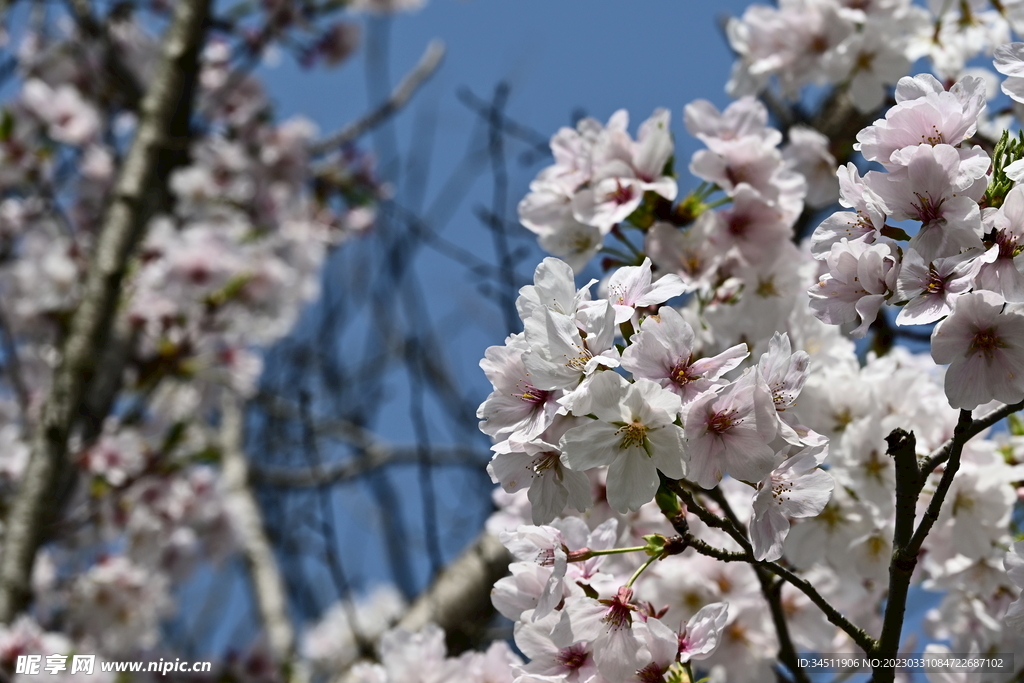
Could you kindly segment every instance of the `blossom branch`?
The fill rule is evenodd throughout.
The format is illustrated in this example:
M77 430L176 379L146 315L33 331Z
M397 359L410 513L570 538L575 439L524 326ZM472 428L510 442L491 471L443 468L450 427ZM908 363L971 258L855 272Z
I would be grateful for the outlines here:
M114 45L106 25L96 19L93 13L92 4L89 0L66 0L69 8L83 34L91 38L98 39L103 49L103 56L106 67L110 73L112 83L118 87L124 97L127 108L135 111L144 94L143 86L121 58L118 46Z
M684 537L697 551L723 561L744 561L756 567L761 567L788 582L802 592L816 605L820 608L830 622L848 634L854 642L866 652L871 652L876 646L875 640L862 629L851 622L826 600L811 584L788 569L774 562L759 561L754 558L749 542L730 520L718 517L699 504L690 492L677 482L673 482L671 488L697 517L710 527L721 529L730 535L744 548L743 552L737 553L714 548L689 535Z
M790 634L786 615L781 600L781 580L773 581L766 568L753 565L763 595L770 611L779 642L779 658L792 674L798 683L809 683L810 679L799 663L797 653ZM733 510L720 488L715 487L705 492L721 509L727 520L746 540L748 532ZM747 552L752 555L752 548L747 545L743 545Z
M798 589L820 608L830 622L845 632L866 652L870 652L875 646L875 641L862 629L852 623L834 607L808 582L775 562L757 561L751 553L730 551L714 547L688 534L683 539L699 553L726 562L745 562L755 566L759 566L778 576Z
M71 321L69 334L32 442L32 455L9 515L0 566L0 622L9 622L30 600L29 578L48 514L54 507L47 504L66 472L68 440L81 403L89 371L97 355L106 343L128 262L153 208L147 198L165 181L176 157L169 154L176 139L187 133L198 68L198 55L205 33L210 0L184 0L176 4L174 18L166 34L161 63L141 106L139 128L105 213L82 298Z
M403 107L421 86L436 72L445 54L445 47L442 41L434 40L428 46L413 70L406 75L392 92L389 98L374 110L326 138L311 145L309 153L314 156L318 156L353 142L385 121Z

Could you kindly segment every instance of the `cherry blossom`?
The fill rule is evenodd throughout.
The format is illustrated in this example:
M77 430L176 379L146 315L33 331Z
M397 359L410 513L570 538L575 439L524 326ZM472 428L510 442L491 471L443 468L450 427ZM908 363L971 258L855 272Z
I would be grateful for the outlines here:
M956 408L973 409L994 399L1012 404L1024 399L1024 347L1020 340L1024 339L1024 315L1003 310L1004 302L999 295L986 290L972 292L959 298L954 313L937 325L932 334L931 354L936 363L949 364L945 377L945 389L951 405Z
M619 268L609 280L607 285L609 297L615 310L615 321L617 325L631 319L636 308L645 307L663 303L669 299L679 295L686 291L686 286L678 276L673 274L665 274L652 284L652 264L650 258L646 258L640 266Z
M696 338L692 328L674 308L662 307L657 315L645 318L631 344L622 354L621 366L631 372L635 377L649 379L680 396L684 407L706 391L725 384L721 377L739 365L748 354L745 344L739 344L711 358L699 358L696 352Z
M932 323L950 314L957 299L973 287L979 271L990 257L976 250L926 263L916 250L909 248L904 253L897 281L896 296L902 301L908 302L897 315L896 323L900 325L911 325Z
M751 482L759 481L775 467L775 454L768 445L777 432L777 420L770 392L759 374L748 370L741 378L718 393L708 392L692 404L687 413L685 423L686 442L685 451L690 461L689 478L704 488L710 488L718 484L727 472L735 478Z
M758 484L758 490L753 499L754 514L750 527L750 536L755 557L759 560L777 560L783 555L783 543L790 529L789 518L811 517L819 514L827 504L834 486L834 481L828 473L818 468L828 454L827 447L805 449L787 459Z
M590 383L588 389L593 395L591 410L598 419L567 431L560 442L563 463L571 469L582 470L609 465L608 502L617 511L635 510L652 499L658 486L658 470L673 478L682 478L686 472L686 460L683 450L683 429L673 423L681 408L679 397L649 380L639 379L631 385L614 372L603 372Z

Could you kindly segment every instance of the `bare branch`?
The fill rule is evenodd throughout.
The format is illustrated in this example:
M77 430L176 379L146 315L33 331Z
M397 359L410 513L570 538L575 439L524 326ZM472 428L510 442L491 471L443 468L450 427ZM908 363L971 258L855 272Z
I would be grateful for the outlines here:
M422 454L416 447L391 448L377 443L365 449L360 457L334 465L323 465L317 469L271 468L255 466L251 470L251 479L256 484L287 488L308 488L350 481L385 466L396 464L414 464L420 461ZM432 466L465 465L479 462L479 453L470 449L454 447L435 447L428 450L428 456Z
M241 399L225 387L222 398L221 411L222 476L239 533L241 549L251 580L256 605L262 622L271 656L287 673L290 683L300 683L308 679L295 656L295 634L289 619L285 586L270 542L267 537L258 503L249 485L248 465L244 451L244 411Z
M29 577L49 513L54 508L49 503L62 477L68 476L67 449L70 432L81 405L87 377L100 349L105 346L128 263L153 208L149 199L162 188L178 154L172 154L176 141L187 135L198 68L198 54L203 40L211 0L181 0L175 4L175 15L165 37L161 62L141 106L138 130L106 210L87 277L82 298L71 321L69 334L32 442L32 455L9 515L0 566L0 623L7 623L30 601Z
M790 583L802 592L816 605L820 608L831 623L844 631L866 652L871 652L876 646L875 640L862 629L851 622L822 596L811 584L788 569L774 562L758 561L754 559L749 541L730 520L719 517L700 505L694 498L692 494L677 482L672 482L671 488L687 506L687 510L692 512L708 526L721 529L730 535L743 549L742 554L712 548L691 537L690 544L698 551L724 561L744 561L763 568ZM712 556L709 551L717 551Z
M144 95L144 90L136 75L125 63L121 56L120 49L113 41L106 25L94 17L91 0L67 0L70 9L81 31L89 37L98 39L102 46L105 65L110 74L112 83L118 87L124 97L126 106L134 111Z
M959 468L963 446L981 430L974 430L971 411L962 409L948 453L948 461L938 486L920 523L913 529L916 507L923 481L917 478L918 472L914 458L914 438L901 430L895 430L888 438L891 453L896 457L897 515L892 557L889 568L889 584L881 634L876 648L871 654L884 662L898 655L909 588L923 542L937 519L946 495ZM874 667L872 682L877 683L893 683L895 676L895 666Z
M434 40L428 46L416 66L403 78L387 100L366 115L326 138L311 145L308 152L312 155L318 156L353 142L388 119L408 102L421 85L431 77L440 65L445 53L443 41Z
M490 595L493 584L506 574L511 559L507 551L497 538L484 531L477 540L439 574L429 589L419 597L399 623L400 627L410 630L417 630L430 622L436 623L447 631L465 628L468 622L478 621L480 617L491 613Z

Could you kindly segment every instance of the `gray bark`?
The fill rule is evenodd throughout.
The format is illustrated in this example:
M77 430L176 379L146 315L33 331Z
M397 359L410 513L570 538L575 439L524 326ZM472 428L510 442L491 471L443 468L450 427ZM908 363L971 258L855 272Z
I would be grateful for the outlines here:
M32 439L32 454L8 518L0 565L0 623L10 622L30 601L30 576L36 553L43 537L49 514L55 507L53 497L69 474L67 451L69 436L83 401L87 379L108 338L129 260L143 233L154 205L150 200L162 192L169 172L185 156L198 67L198 57L204 37L211 0L178 0L174 16L165 36L160 66L142 102L138 128L103 219L81 301L73 317L53 383Z

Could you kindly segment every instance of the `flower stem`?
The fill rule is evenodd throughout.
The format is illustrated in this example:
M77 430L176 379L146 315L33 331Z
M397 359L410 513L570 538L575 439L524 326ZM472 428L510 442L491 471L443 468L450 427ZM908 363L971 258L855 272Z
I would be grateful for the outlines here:
M651 564L659 558L659 556L651 556L636 570L625 585L627 588L631 588L636 580Z

